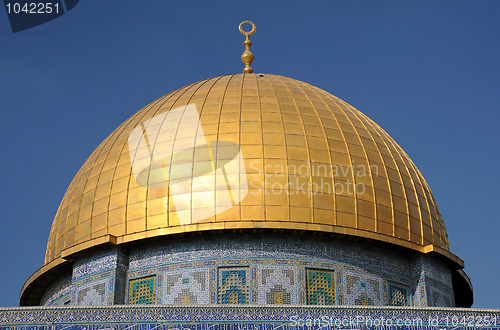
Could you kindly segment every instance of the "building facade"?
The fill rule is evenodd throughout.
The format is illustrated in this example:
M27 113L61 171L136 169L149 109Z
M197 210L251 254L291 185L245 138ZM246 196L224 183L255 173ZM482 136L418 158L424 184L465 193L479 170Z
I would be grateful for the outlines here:
M463 262L450 251L445 225L429 186L409 157L383 129L358 110L325 91L303 82L277 75L246 73L216 77L198 82L170 93L143 108L117 128L91 155L73 179L57 211L50 234L44 266L27 280L21 295L20 305L69 306L140 304L207 306L212 305L287 305L291 306L338 305L471 307L473 288L463 270Z

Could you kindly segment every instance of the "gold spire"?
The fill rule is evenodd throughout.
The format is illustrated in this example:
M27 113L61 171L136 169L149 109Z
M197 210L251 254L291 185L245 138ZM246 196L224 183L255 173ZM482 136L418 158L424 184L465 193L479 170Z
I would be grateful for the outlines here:
M253 73L253 69L250 66L254 59L254 54L250 51L250 47L253 43L249 40L249 36L255 33L256 29L256 27L254 23L250 21L242 21L239 26L239 30L242 34L246 36L246 40L244 42L245 48L246 48L244 52L241 56L241 58L244 64L245 64L245 68L243 69L243 73ZM247 23L251 24L252 28L249 32L243 30L242 25L244 24Z

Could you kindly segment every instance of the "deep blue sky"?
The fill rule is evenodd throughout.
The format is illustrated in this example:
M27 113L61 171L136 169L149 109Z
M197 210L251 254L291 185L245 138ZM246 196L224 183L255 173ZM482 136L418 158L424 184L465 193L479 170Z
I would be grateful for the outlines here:
M252 66L256 72L279 74L305 81L324 89L350 103L381 125L403 148L417 165L430 185L445 220L453 252L462 258L474 286L476 308L500 308L500 215L500 151L500 1L435 1L268 1L137 1L107 0L103 1L81 1L72 11L46 24L14 34L10 30L5 10L0 7L0 150L1 154L0 227L0 306L17 306L20 290L25 280L41 266L53 217L71 179L97 145L123 121L148 103L169 92L196 81L225 74L242 72L241 58L244 37L236 29L241 20L250 19L257 25L252 48L256 58Z

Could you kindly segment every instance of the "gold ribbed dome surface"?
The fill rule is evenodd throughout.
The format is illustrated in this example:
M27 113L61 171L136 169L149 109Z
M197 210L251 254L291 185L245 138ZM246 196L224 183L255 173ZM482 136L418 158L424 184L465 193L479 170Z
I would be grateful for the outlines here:
M357 109L325 91L303 82L281 76L265 74L236 74L212 78L184 87L162 97L140 110L121 125L97 147L75 176L66 192L54 219L46 252L45 264L109 240L119 244L150 237L186 232L247 228L261 228L307 230L344 234L387 242L425 252L433 249L447 255L449 245L444 223L428 185L410 158L384 130Z

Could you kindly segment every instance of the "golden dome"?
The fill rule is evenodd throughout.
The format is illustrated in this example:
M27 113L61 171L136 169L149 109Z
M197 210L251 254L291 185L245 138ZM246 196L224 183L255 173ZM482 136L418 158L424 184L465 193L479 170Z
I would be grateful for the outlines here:
M444 223L429 186L408 156L382 128L355 108L323 90L300 81L280 76L265 74L235 74L208 79L177 90L158 99L139 111L121 125L97 147L75 176L65 194L54 219L47 248L45 264L60 264L65 257L93 246L108 242L120 244L145 238L185 232L232 229L259 228L305 230L351 235L398 245L425 253L434 251L460 264L459 259L449 252L449 245Z

